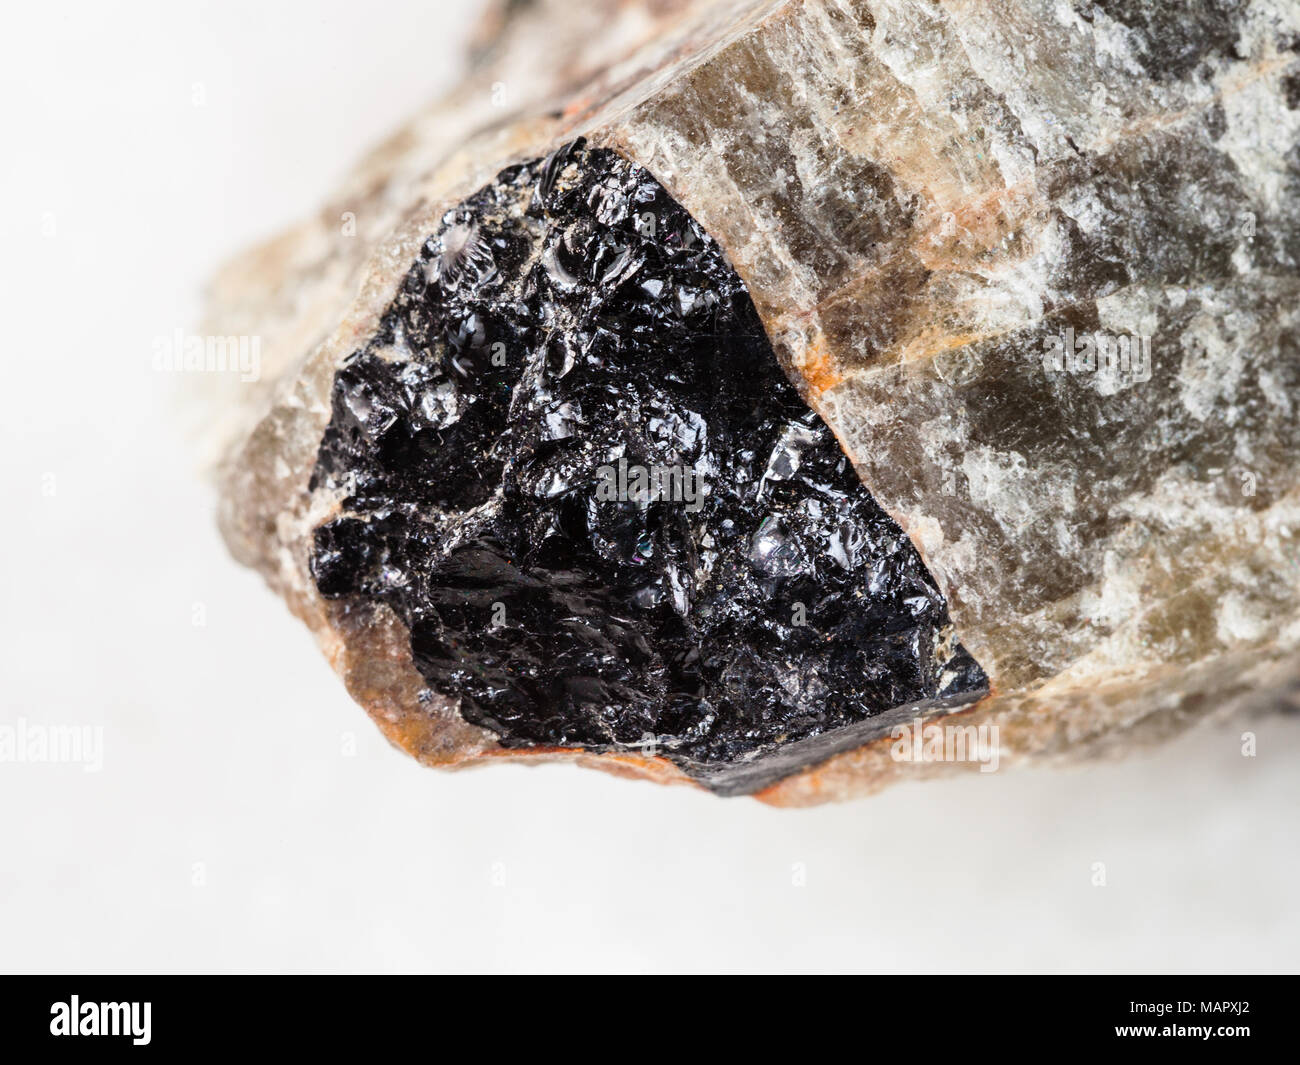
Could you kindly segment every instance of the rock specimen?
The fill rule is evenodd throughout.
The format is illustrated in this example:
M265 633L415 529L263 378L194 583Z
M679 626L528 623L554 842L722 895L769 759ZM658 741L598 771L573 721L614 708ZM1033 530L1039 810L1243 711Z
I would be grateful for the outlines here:
M221 527L237 558L258 568L316 633L350 690L394 742L430 765L472 764L486 757L557 758L796 805L858 794L922 768L898 757L890 732L913 719L998 727L999 762L1086 756L1161 738L1206 714L1283 705L1300 689L1300 344L1300 12L1290 3L1025 2L715 2L506 5L491 15L467 83L375 154L321 216L227 269L214 287L213 332L262 337L264 376L221 416Z
M742 284L714 244L646 171L614 153L573 143L533 163L513 166L447 213L412 265L373 337L335 373L330 417L310 490L340 494L340 515L316 528L310 565L319 592L328 599L389 606L411 632L412 661L434 694L458 700L460 716L495 733L506 748L657 749L716 789L763 782L763 755L897 707L987 691L984 675L954 641L942 598L903 531L874 504L829 431L785 379Z

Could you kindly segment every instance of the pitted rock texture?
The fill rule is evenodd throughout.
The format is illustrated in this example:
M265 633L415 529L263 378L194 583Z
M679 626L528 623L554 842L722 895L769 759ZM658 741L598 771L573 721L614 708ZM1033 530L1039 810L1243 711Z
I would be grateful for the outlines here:
M824 423L807 408L780 369L744 287L712 240L644 169L611 152L574 143L541 160L511 167L445 215L409 270L376 335L340 367L312 488L340 493L340 513L316 531L311 571L326 598L385 603L408 625L414 664L432 689L460 702L460 714L512 746L655 749L693 774L712 780L720 769L899 707L985 692L985 675L954 639L944 601L905 534L872 500Z

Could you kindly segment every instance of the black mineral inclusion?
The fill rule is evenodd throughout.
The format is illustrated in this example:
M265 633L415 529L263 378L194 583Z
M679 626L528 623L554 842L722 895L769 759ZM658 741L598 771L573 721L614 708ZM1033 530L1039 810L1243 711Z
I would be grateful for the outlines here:
M953 636L944 600L907 537L870 497L827 427L803 402L780 368L745 287L716 244L648 172L617 154L578 141L541 160L511 167L445 215L406 276L377 333L339 368L312 485L338 491L342 509L315 532L311 571L325 598L389 605L409 627L414 664L431 689L459 700L462 717L497 734L503 746L652 750L721 790L750 790L801 765L829 752L807 742L901 706L966 700L986 690L986 677Z

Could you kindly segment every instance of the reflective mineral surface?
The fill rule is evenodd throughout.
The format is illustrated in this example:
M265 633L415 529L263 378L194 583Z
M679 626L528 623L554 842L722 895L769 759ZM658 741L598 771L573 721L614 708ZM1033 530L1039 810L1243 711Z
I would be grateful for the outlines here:
M339 511L316 529L310 571L325 598L387 604L409 628L413 662L432 693L459 699L463 718L496 734L504 746L650 750L720 788L735 787L737 766L761 767L767 754L899 707L974 697L987 690L985 674L956 641L942 597L908 538L871 498L833 436L784 377L746 290L715 243L645 170L613 152L574 142L545 159L511 167L446 214L408 271L375 336L346 359L333 380L332 407L311 487L338 493ZM781 771L770 758L771 771L743 776L750 786Z

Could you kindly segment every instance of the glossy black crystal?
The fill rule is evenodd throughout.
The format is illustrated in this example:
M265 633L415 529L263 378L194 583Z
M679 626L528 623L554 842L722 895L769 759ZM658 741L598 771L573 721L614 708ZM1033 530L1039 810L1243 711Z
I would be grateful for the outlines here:
M943 599L907 537L875 504L822 420L805 405L780 368L745 288L716 244L646 171L615 153L576 142L545 159L509 168L446 215L413 264L374 337L346 360L334 379L331 420L322 442L312 487L338 491L342 510L316 531L311 570L324 597L390 605L410 629L414 664L431 689L460 700L461 714L511 747L554 746L654 751L722 790L748 790L827 753L827 744L808 743L896 708L971 697L986 690L986 676L955 639Z

